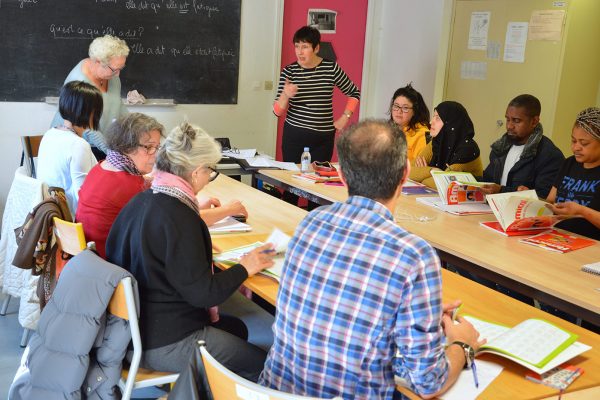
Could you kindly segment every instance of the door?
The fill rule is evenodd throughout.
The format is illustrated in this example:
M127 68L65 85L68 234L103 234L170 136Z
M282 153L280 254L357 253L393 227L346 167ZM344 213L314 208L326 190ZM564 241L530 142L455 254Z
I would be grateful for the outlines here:
M568 1L559 2L550 0L456 0L455 5L444 99L457 101L464 105L472 119L475 126L475 138L479 145L484 166L488 165L490 145L505 132L505 112L509 101L518 95L526 93L536 96L542 104L541 120L546 135L552 138L560 71L564 34L560 41L526 41L524 62L505 62L503 56L508 22L529 22L533 10L567 10ZM497 46L497 54L483 50L469 50L468 46L472 12L490 12L488 35L488 49ZM461 67L474 67L484 66L487 70L484 79L474 79L469 77L482 78L478 74L461 77Z

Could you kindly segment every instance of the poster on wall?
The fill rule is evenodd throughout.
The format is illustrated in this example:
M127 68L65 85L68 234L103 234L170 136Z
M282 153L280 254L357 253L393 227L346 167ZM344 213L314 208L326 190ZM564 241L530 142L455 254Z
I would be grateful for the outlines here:
M538 11L533 11L529 22L529 31L528 36L529 40L542 40L557 41L561 40L564 21L565 11L563 10L536 10Z
M509 22L506 33L504 53L503 61L508 62L524 63L525 59L525 51L528 29L528 22Z
M326 9L309 9L307 15L307 25L313 27L317 29L322 33L336 33L336 24L337 12L332 10Z
M487 48L488 33L491 14L491 12L488 11L484 12L472 12L471 17L469 34L468 43L468 49L473 50L486 50Z

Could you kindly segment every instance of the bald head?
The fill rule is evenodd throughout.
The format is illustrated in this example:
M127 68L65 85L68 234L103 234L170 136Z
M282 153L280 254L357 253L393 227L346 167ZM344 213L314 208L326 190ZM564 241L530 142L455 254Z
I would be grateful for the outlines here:
M349 195L357 195L378 200L387 200L393 197L404 176L407 161L406 150L406 142L404 134L396 125L383 120L365 120L352 126L343 133L337 143L337 148L341 169L348 187Z

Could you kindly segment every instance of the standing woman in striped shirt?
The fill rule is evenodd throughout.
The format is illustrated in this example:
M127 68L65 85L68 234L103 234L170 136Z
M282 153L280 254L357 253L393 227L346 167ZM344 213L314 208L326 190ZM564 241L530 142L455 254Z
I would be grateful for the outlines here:
M277 95L273 108L275 114L279 117L287 112L283 131L282 146L283 160L298 163L304 147L310 147L312 160L330 161L333 153L335 133L346 126L360 99L360 91L336 62L324 59L318 56L320 44L320 34L318 30L309 26L304 26L295 33L293 39L297 61L286 66L281 73ZM348 98L344 112L334 120L333 109L333 90L336 85Z

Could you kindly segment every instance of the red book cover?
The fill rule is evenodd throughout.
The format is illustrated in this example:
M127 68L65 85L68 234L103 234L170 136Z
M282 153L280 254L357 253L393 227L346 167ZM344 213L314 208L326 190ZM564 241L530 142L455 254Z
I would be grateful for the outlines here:
M540 233L540 228L531 229L515 230L503 231L501 224L497 221L487 221L485 222L480 222L480 226L481 225L505 236L520 236L535 235Z
M536 235L528 238L520 239L520 242L537 246L549 250L564 253L590 246L596 243L594 240L581 237L557 231L553 229L553 230Z

